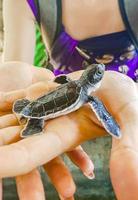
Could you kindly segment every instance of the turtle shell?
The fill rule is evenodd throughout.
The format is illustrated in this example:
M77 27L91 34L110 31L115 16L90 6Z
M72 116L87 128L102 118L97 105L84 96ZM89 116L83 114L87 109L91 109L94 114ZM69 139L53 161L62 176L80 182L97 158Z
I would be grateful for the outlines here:
M32 102L23 109L21 113L22 114L27 117L36 118L41 118L46 116L51 115L64 110L65 108L66 110L75 103L78 99L80 94L81 88L75 81L73 81L66 84L60 86L55 89L57 90L52 91Z

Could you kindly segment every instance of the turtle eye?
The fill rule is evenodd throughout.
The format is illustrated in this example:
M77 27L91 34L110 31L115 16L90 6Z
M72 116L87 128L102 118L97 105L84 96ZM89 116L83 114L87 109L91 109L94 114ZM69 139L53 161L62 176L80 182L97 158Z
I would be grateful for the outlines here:
M103 70L99 69L96 74L99 75L103 74Z
M105 68L103 64L101 64L98 66L97 73L98 74L100 75L104 73Z

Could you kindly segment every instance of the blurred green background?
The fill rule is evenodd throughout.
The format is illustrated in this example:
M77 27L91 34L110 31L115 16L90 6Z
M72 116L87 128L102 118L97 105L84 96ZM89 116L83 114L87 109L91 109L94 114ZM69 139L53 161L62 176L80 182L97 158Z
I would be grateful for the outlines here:
M45 69L48 65L48 54L47 54L45 46L42 39L41 33L39 29L39 27L40 26L36 25L36 41L35 54L34 61L34 65L38 67L45 67Z

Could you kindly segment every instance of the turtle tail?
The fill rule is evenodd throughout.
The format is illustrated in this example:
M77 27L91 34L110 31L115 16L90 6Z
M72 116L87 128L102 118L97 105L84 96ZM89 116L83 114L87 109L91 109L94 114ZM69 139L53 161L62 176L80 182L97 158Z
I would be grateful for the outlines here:
M22 99L15 101L15 102L13 106L13 112L20 114L23 109L30 103L30 101L26 99Z

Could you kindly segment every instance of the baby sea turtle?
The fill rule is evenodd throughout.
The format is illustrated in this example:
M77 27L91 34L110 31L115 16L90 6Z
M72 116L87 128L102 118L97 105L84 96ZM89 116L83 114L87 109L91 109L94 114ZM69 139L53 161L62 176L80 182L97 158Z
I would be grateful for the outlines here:
M94 91L99 88L102 78L104 74L105 68L103 64L93 64L88 67L83 73L79 80L72 81L64 75L58 76L54 81L62 84L52 91L46 94L31 102L29 100L25 99L18 100L14 103L13 108L13 112L14 112L22 117L27 119L27 123L21 134L22 137L26 137L32 135L42 132L44 126L44 122L49 119L58 117L72 112L78 109L86 103L89 103L92 109L96 115L98 119L102 124L108 133L115 137L120 138L121 134L120 129L117 123L109 113L101 101L96 97L89 95Z

